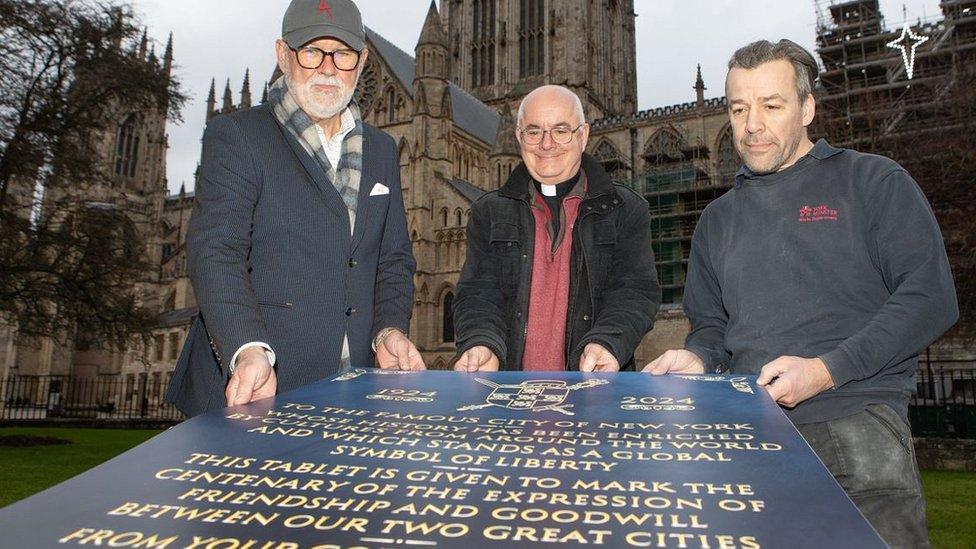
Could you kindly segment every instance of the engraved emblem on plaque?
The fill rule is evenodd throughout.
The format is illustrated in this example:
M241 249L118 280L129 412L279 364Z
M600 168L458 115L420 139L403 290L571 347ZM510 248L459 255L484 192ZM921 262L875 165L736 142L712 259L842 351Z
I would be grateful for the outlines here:
M534 412L553 410L566 415L576 415L569 410L573 405L564 403L570 392L576 390L589 388L610 383L606 380L598 379L592 379L571 385L567 385L565 381L555 380L528 380L517 384L501 385L485 379L475 378L477 382L492 388L492 392L486 397L486 403L459 407L457 411L464 411L495 407Z

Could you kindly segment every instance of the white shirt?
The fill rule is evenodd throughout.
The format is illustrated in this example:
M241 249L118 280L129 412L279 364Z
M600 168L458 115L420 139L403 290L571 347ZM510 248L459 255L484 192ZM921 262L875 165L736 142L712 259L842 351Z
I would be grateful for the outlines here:
M337 170L341 156L343 142L347 134L355 128L355 120L347 107L341 114L341 122L340 129L335 133L331 139L328 139L321 125L316 124L316 129L324 150L333 170Z

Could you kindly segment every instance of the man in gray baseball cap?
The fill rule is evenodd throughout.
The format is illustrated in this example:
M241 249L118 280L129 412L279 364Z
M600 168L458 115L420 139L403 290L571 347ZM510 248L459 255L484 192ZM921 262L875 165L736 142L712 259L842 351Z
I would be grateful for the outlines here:
M291 48L296 49L320 37L333 37L343 42L356 51L362 51L365 46L365 31L359 10L353 2L348 0L294 0L289 6L282 21L282 38Z
M166 396L189 416L223 406L247 403L324 378L345 367L377 365L383 368L424 369L423 358L407 336L413 301L413 276L416 266L407 232L397 153L393 138L364 122L353 95L369 53L360 12L351 0L292 0L283 18L281 39L276 42L277 63L283 75L270 86L266 104L212 118L204 135L201 173L187 239L188 271L200 308Z

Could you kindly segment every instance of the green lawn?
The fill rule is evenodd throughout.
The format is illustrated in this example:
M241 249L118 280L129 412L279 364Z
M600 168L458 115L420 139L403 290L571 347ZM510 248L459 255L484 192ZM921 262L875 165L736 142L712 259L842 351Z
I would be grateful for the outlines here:
M0 435L31 435L53 437L73 441L68 445L41 446L22 448L0 447L0 508L77 475L149 439L161 431L137 430L54 428L17 428L0 428Z
M152 437L160 431L136 430L42 428L0 428L0 435L32 435L53 437L69 440L74 444L25 448L0 447L0 508L83 472ZM933 471L923 471L922 476L927 499L930 534L934 546L940 548L971 548L976 546L976 505L973 494L976 494L976 473Z
M934 547L943 548L971 548L976 547L976 503L973 498L976 493L976 473L966 472L934 471L923 471L922 475L927 504L927 514L930 536Z

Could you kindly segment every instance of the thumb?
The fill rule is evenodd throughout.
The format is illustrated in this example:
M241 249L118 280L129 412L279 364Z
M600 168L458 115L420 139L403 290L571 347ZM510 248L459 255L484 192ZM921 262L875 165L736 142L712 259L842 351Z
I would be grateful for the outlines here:
M461 371L466 372L470 371L470 365L469 367L471 351L469 350L463 353L456 362L454 366L454 371Z
M395 343L395 354L397 366L398 369L403 370L409 369L409 345L405 338L398 337Z
M232 375L227 386L225 390L225 394L227 406L233 406L236 400L239 388L240 382L240 377L236 375Z
M407 352L409 367L410 370L425 370L426 368L423 358L416 346L408 342L408 348Z
M757 380L757 385L767 385L785 371L781 368L777 359L763 366Z
M255 381L254 376L247 370L240 373L240 376L234 376L239 378L239 379L233 401L233 405L249 403L251 399Z
M671 350L667 351L652 362L645 370L655 375L661 375L669 373L675 367L675 352Z
M658 374L657 371L662 360L661 355L655 359L650 362L651 363L646 364L642 370L643 373Z
M592 372L595 368L597 360L597 353L590 348L584 350L579 366L579 370L582 372Z

